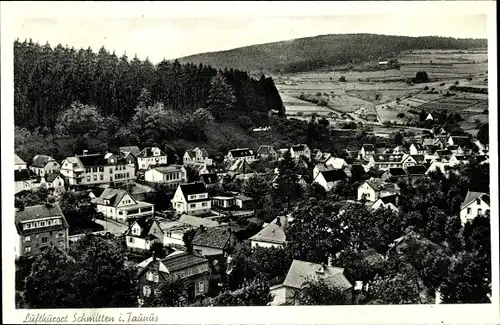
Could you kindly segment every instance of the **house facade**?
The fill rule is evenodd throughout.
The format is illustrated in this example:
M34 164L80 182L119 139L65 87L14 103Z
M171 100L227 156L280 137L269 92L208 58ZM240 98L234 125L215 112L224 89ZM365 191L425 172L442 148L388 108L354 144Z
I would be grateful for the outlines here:
M33 158L33 162L29 168L35 175L43 177L45 174L49 174L58 173L60 168L60 164L53 158L49 156L45 155L37 155Z
M139 170L146 170L153 166L163 165L167 165L167 156L160 148L156 147L145 147L136 157Z
M258 149L256 153L257 157L261 158L262 159L268 159L275 160L279 158L279 155L273 147L274 146L266 145L261 145Z
M422 144L418 143L412 143L409 148L409 151L410 155L423 155L425 154L427 150L426 149Z
M126 223L131 218L138 218L153 215L154 213L154 205L149 203L135 200L129 192L123 189L106 188L101 194L100 196L91 201L96 204L97 211L103 213L106 217L121 223Z
M209 158L207 151L203 148L197 148L199 147L190 150L186 150L186 151L183 156L183 161L184 165L211 165L213 164L213 160Z
M313 181L313 182L317 183L322 186L325 190L325 191L329 191L336 187L340 182L345 180L347 179L347 175L346 174L343 170L333 169L331 170L320 171L316 177Z
M179 184L187 182L187 173L186 169L182 166L178 165L170 165L172 166L155 167L151 168L145 172L144 177L145 181L153 183L162 183L166 185L170 188L177 188Z
M235 248L238 242L236 237L229 229L217 227L209 228L202 226L200 226L197 230L192 240L193 250L195 252L202 256L216 256L228 254L231 250Z
M297 145L293 145L290 149L290 153L292 158L297 159L301 157L304 157L310 160L311 158L311 151L309 147L305 144L299 144Z
M122 159L111 153L105 154L90 154L78 155L64 159L61 165L60 172L67 181L67 184L71 186L78 185L92 185L116 183L126 183L132 181L136 178L135 173L135 166L128 164Z
M211 201L209 197L208 192L204 183L200 182L196 182L194 183L182 184L178 186L176 191L172 200L171 200L173 209L179 214L200 215L207 214L211 212Z
M367 160L372 156L375 154L375 146L372 144L363 144L361 147L360 151L359 149L359 159L366 160Z
M468 191L466 197L461 205L460 212L460 218L463 225L469 221L471 221L476 217L480 215L484 215L490 211L490 198L489 194L481 192L476 192Z
M45 204L35 206L25 207L15 212L15 224L17 231L17 236L15 240L15 254L16 258L22 256L34 256L50 246L56 246L63 250L69 249L69 226L63 213L58 204Z
M253 152L253 151L248 148L236 148L238 149L233 149L229 151L224 160L226 161L230 161L239 160L245 161L250 164L256 160L255 156Z
M132 251L146 251L150 249L152 244L156 242L162 243L163 241L164 233L155 217L149 217L147 218L142 218L135 220L128 230L125 232L126 244L128 249Z

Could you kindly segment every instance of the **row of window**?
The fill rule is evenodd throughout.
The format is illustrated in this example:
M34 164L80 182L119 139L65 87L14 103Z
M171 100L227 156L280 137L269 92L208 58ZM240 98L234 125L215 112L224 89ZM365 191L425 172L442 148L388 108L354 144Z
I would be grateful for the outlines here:
M90 168L91 167L85 168L85 172L88 173L94 172L92 173L100 172L104 172L104 167L102 166L98 167L94 167Z
M32 250L33 249L29 246L27 246L24 248L24 252L27 253L31 252ZM65 246L63 245L65 244L63 240L61 240L57 243L61 246ZM47 242L46 238L43 238L42 239L42 243L44 244L48 243ZM53 242L49 243L52 244L52 243ZM45 241L43 240L45 239ZM36 246L38 246L37 244Z
M23 229L31 229L41 227L51 226L54 225L58 225L62 224L62 223L61 219L51 219L53 220L39 221L26 223L23 225Z
M119 179L130 178L130 173L126 172L128 173L125 173L115 174L115 179Z
M93 175L93 181L98 181L98 175ZM86 182L90 182L91 181L91 177L92 176L88 175L86 180L88 181ZM99 180L100 178L100 181L103 181L104 179L104 177L101 173Z
M29 236L25 236L24 239L25 242L29 242L31 241L31 237ZM47 241L47 237L43 237L42 239L42 243L46 243ZM58 235L58 237L62 237L64 234L61 232L59 232ZM35 238L39 238L40 234L36 234L35 237ZM49 236L52 236L52 232L53 231L49 232Z
M196 195L197 194L193 195L189 195L189 199L188 197L189 200L198 199L196 198L200 199L207 198L207 194L202 194Z
M177 180L181 179L181 174L179 173L171 173L173 174L168 174L165 176L165 180L167 181L172 180Z
M208 203L204 202L200 205L203 207L207 207L208 205ZM196 204L190 204L190 208L196 208Z

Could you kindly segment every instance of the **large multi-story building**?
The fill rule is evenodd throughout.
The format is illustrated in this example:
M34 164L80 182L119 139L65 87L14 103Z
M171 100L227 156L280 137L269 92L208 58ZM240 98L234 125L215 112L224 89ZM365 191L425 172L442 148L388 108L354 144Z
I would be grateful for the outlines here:
M101 154L87 154L85 151L83 155L75 155L75 157L67 157L62 163L60 172L65 178L69 186L80 185L90 185L105 184L126 183L135 179L135 168L134 164L130 164L126 160L111 153Z
M162 183L166 185L170 188L177 188L178 185L187 181L187 171L183 166L175 165L170 166L158 167L151 168L145 172L145 176L144 177L145 181L155 183Z
M99 197L93 199L92 202L97 205L97 211L103 213L108 218L124 223L131 218L137 218L152 215L154 214L154 206L153 204L136 200L131 196L129 192L123 189L106 188Z
M15 224L17 231L17 236L15 248L15 252L16 258L20 256L31 256L40 252L50 246L56 246L65 251L68 247L68 234L69 226L62 211L57 204L48 204L25 207L18 210L15 215Z

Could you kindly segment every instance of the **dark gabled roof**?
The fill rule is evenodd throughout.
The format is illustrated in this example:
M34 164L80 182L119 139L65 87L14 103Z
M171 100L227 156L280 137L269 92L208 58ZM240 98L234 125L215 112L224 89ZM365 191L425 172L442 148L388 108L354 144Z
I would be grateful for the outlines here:
M437 150L436 153L437 154L440 156L445 155L451 155L452 153L451 151L446 149L441 149L443 150Z
M161 261L169 271L172 272L189 268L202 264L208 263L208 260L204 258L190 254L186 252L178 253L166 257Z
M153 150L151 150L155 147L145 147L140 153L135 156L137 157L144 158L151 157L155 157L166 156L166 155L162 150L158 148L158 149L160 152L160 156L154 156L153 154Z
M363 144L362 147L362 149L363 147L365 151L375 151L375 146L372 144Z
M297 145L293 145L292 148L294 151L300 151L298 152L306 150L306 147L308 147L304 144L299 144Z
M451 150L456 150L460 147L457 145L448 145L446 149Z
M470 138L466 136L451 136L452 139L454 144L457 145L470 145L471 143Z
M406 171L402 168L389 168L389 172L391 176L406 176Z
M218 178L217 173L206 173L208 174L204 174L200 175L200 181L204 182L206 184L213 184L218 182Z
M80 161L83 165L85 167L108 165L108 160L105 158L106 154L90 154L86 155L78 155L76 156Z
M27 181L32 179L32 175L30 171L26 169L22 169L24 170L14 170L14 176L15 182L23 181Z
M425 160L425 155L410 155L410 157L411 157L417 162L424 162Z
M44 168L49 161L55 161L53 158L47 155L36 155L33 159L32 167Z
M365 174L366 172L364 168L361 164L352 164L351 168L351 172L355 172L354 171L361 174Z
M333 169L335 170L331 170L323 171L321 173L327 182L333 182L343 180L347 178L347 176L343 170Z
M230 150L231 155L235 158L250 156L254 156L253 155L249 148L236 148L238 149L234 149Z
M30 233L34 233L42 231L48 231L59 230L69 228L69 226L58 204L54 204L48 205L42 204L44 205L39 205L26 207L22 210L15 213L15 223L18 233L21 234L29 235ZM25 221L41 219L51 217L62 217L62 225L57 225L49 226L42 228L44 230L41 230L38 228L23 230L21 226L21 222Z
M188 195L207 193L207 191L204 183L202 182L196 182L192 183L182 184L180 186L182 192L186 198L186 200Z
M262 145L258 148L257 153L258 154L275 154L276 152L272 146L268 145Z
M108 187L108 188L104 189L100 196L94 199L94 202L98 204L104 204L104 200L108 199L110 202L110 206L114 206L116 207L127 193L127 191L122 189L116 189Z
M46 173L44 177L46 182L53 182L57 177L61 175L62 174L56 173Z
M468 157L464 155L456 155L454 156L457 160L462 161L467 161L468 159Z
M427 170L425 166L421 165L416 165L412 166L408 166L407 168L407 171L408 175L424 175L426 171Z
M199 227L192 241L192 244L197 246L208 247L212 248L223 249L227 248L228 243L230 238L232 234L228 229L216 228L205 228Z
M125 146L123 147L119 147L119 151L122 152L126 153L130 153L135 156L139 155L141 151L140 150L138 146Z
M149 234L149 232L156 219L151 217L146 217L148 218L140 218L136 220L136 222L139 226L141 229L141 233L139 236L135 235L132 234L132 229L133 223L126 232L126 235L145 239L157 239L159 238L151 234Z
M481 199L486 203L489 205L490 203L490 198L489 194L482 192L478 192L468 191L466 196L462 204L461 205L461 209L463 209L473 202L477 199Z
M396 205L396 203L398 195L390 195L386 196L380 197L380 200L385 204L391 203L395 205Z

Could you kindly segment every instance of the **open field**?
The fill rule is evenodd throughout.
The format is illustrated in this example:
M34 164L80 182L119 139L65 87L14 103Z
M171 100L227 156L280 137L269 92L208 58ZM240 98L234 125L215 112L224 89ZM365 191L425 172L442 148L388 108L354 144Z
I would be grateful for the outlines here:
M448 50L444 51L426 50L403 53L396 58L401 65L400 69L393 69L365 71L354 71L361 67L340 71L320 71L300 73L280 74L273 76L286 108L288 115L308 120L313 113L327 117L332 121L348 120L375 125L388 121L395 123L412 122L417 116L409 112L411 110L419 112L423 109L428 112L445 109L467 115L480 114L488 107L487 95L463 92L458 90L450 91L450 87L455 85L480 88L487 88L487 52L483 49L469 51ZM420 71L426 71L432 82L416 84L409 84L405 81L412 78ZM327 107L316 105L322 100ZM339 77L345 77L346 82L339 81ZM450 92L456 95L445 97Z

